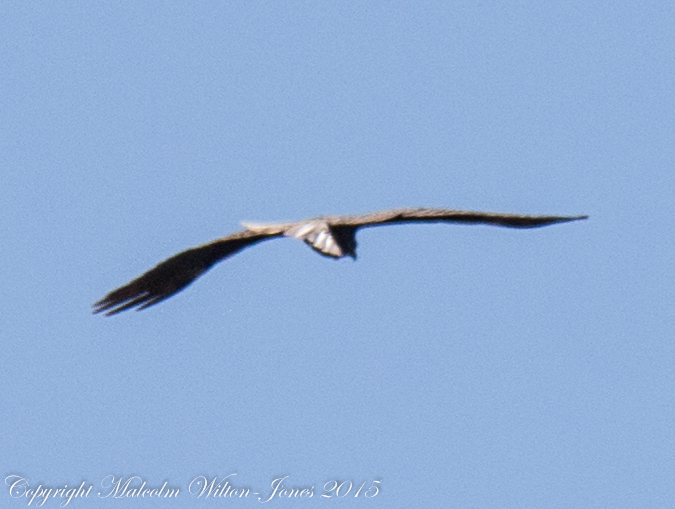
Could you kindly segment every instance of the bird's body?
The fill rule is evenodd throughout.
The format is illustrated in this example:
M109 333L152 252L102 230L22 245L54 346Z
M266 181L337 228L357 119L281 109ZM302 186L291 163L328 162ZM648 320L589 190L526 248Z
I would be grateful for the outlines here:
M321 255L337 259L347 256L356 258L356 231L361 228L381 225L426 222L440 222L474 224L488 224L516 228L530 228L583 219L588 216L565 217L561 216L536 216L462 211L432 208L416 208L385 211L362 215L324 216L298 222L273 224L241 223L246 229L201 246L186 250L166 260L126 285L111 292L94 304L94 314L105 311L108 316L133 307L143 309L158 303L183 289L218 262L256 243L279 237L292 237L303 241Z

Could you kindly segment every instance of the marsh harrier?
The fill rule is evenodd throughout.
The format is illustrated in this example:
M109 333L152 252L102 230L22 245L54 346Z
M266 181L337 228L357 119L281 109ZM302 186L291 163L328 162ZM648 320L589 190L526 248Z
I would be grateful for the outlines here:
M359 228L394 224L439 222L471 224L487 224L515 228L530 228L583 219L588 216L561 217L557 216L538 216L462 211L432 208L412 208L377 212L363 215L325 216L297 222L274 224L258 224L241 222L246 229L209 243L178 253L129 283L109 293L102 299L94 304L94 313L106 312L108 316L132 308L145 309L168 298L182 290L218 262L233 255L247 247L263 241L279 237L292 237L303 241L321 255L337 259L348 256L356 259L356 245L355 234Z

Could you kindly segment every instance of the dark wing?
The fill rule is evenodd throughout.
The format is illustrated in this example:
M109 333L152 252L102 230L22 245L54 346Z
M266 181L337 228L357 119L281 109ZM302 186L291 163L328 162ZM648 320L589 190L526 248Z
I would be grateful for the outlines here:
M531 228L583 219L589 216L540 216L509 214L477 212L430 208L413 208L378 212L370 214L350 216L336 216L324 218L332 225L337 226L358 228L391 224L426 222L430 223L439 222L474 224L486 224L516 228Z
M280 234L261 233L245 230L207 244L184 251L166 260L144 274L125 285L109 293L102 299L94 304L94 314L106 311L106 315L112 315L136 306L141 310L156 304L182 290L218 262L236 253L245 248L261 241L280 236Z

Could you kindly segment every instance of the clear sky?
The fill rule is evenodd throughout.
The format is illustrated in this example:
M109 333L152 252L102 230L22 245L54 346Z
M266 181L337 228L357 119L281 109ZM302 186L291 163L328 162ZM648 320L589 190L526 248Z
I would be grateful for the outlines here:
M283 487L313 489L311 499L274 499L269 507L664 508L675 504L675 341L673 276L675 196L675 7L666 1L487 1L215 2L4 2L0 8L0 330L3 343L0 374L0 474L27 478L28 488L95 487L68 508L258 507L257 495L242 500L200 499L188 492L201 475L268 497L275 479L285 477ZM273 221L419 206L540 214L590 214L590 220L533 230L447 225L394 226L359 232L359 261L323 259L295 240L278 240L251 248L217 266L185 291L154 308L108 318L90 313L93 302L178 251L235 232L240 220ZM108 475L181 490L176 500L98 498ZM1 485L0 507L26 507L29 501ZM334 482L343 483L340 501L320 496ZM376 480L377 496L364 498Z

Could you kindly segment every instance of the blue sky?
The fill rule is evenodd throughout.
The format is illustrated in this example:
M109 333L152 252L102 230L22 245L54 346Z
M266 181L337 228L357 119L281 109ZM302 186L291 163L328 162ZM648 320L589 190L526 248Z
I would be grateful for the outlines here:
M675 12L668 2L128 2L54 2L5 2L0 8L0 279L0 331L3 341L0 402L0 474L27 478L31 488L93 485L97 493L105 476L138 477L154 488L166 483L181 490L176 500L88 498L71 501L68 507L255 507L258 500L195 499L188 487L199 476L224 479L267 497L276 478L290 488L313 488L313 498L270 501L276 507L672 507L675 496L675 358L673 296L675 124ZM92 303L174 253L236 231L240 220L275 221L414 206L543 214L590 214L588 221L523 231L480 226L399 226L359 232L359 261L325 259L291 239L265 243L225 261L182 293L152 309L107 318L90 313ZM355 487L341 500L320 497L333 480ZM2 486L1 507L23 507L29 502ZM377 480L381 492L366 500L362 493Z

